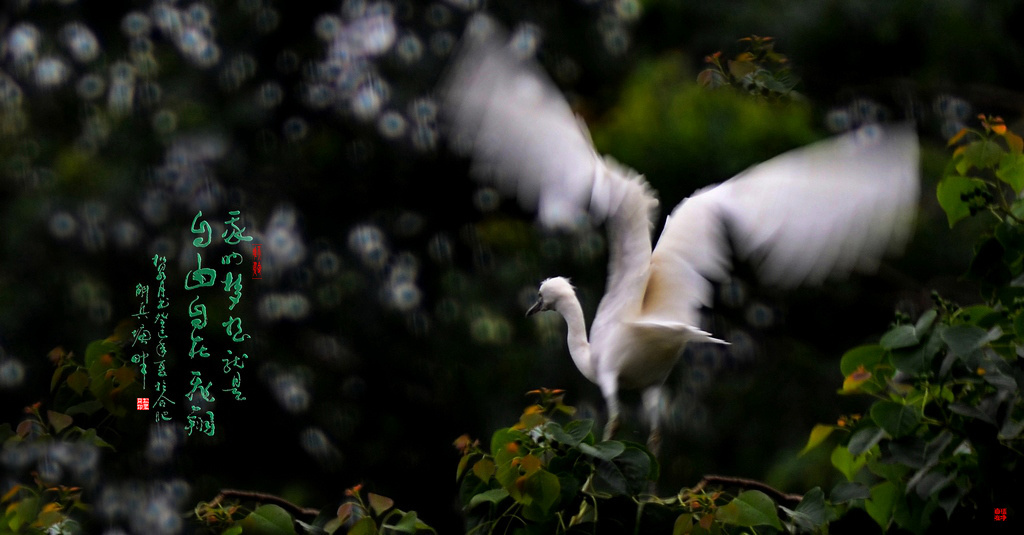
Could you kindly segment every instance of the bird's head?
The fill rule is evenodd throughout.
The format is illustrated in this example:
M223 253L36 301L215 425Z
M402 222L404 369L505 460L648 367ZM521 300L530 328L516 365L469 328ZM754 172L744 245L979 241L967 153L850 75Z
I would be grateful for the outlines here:
M532 305L525 315L529 316L541 311L555 310L559 302L569 299L574 298L575 292L568 279L561 277L555 277L544 280L541 284L538 293L538 299L533 306Z

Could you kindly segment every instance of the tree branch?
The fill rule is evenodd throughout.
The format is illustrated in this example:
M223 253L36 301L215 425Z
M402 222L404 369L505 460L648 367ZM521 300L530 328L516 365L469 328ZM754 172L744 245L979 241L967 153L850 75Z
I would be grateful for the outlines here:
M219 504L222 500L229 499L250 500L262 503L271 503L278 505L292 513L305 516L315 517L320 514L320 509L304 508L292 503L285 499L275 495L255 491L251 491L232 489L222 489L218 495L209 503L214 504Z
M794 505L799 503L804 496L797 494L787 494L767 484L760 481L744 478L730 476L712 475L705 475L691 490L691 492L699 492L709 485L720 485L737 487L743 489L758 490L770 496L778 502L786 502Z

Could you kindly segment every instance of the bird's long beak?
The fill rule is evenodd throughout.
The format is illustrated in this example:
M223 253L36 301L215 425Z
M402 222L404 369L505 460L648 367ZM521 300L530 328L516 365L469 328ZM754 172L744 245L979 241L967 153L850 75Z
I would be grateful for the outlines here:
M526 313L527 318L528 317L538 312L545 310L544 306L544 302L542 298L538 298L538 300L530 307Z

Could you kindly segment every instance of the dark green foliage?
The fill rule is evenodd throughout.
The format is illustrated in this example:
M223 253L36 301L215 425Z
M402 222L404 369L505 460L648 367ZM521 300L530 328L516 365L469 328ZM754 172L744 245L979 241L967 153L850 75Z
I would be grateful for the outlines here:
M125 417L141 389L136 381L138 371L123 357L123 341L127 335L127 324L110 337L92 342L81 359L58 346L47 355L56 368L51 381L51 399L25 407L25 418L13 429L9 423L0 424L0 441L6 466L16 468L10 475L16 482L0 499L0 507L4 512L0 520L0 533L79 533L89 517L88 492L94 486L99 450L115 450L110 443L118 433L114 429L119 421Z
M783 528L771 498L759 490L744 491L733 497L720 492L706 492L701 489L684 489L676 496L660 498L649 493L650 486L658 477L658 461L641 445L616 440L596 441L592 420L566 420L576 411L562 403L562 390L536 390L541 402L526 408L517 424L494 432L488 450L466 436L460 437L455 444L463 453L457 472L460 489L459 498L466 516L467 533L595 533L738 533L740 528L757 526L760 532L772 533ZM809 502L796 507L800 518L814 518L816 506Z
M701 86L711 89L723 87L732 87L746 92L753 96L770 101L774 101L800 96L793 90L800 80L791 73L786 56L775 51L773 38L754 35L740 39L747 48L733 59L723 59L721 51L704 58L709 67L698 74L698 82Z
M935 307L912 324L903 316L876 344L852 349L842 358L843 394L866 394L876 398L867 414L841 418L837 426L816 426L808 447L822 442L832 431L841 430L845 436L832 453L833 464L849 481L833 490L830 507L840 514L854 508L862 508L885 530L896 526L918 534L950 521L975 525L992 522L993 508L1007 508L1011 517L1016 513L1012 498L1021 469L1024 422L1024 404L1020 392L1024 369L1020 354L1024 344L1024 304L1017 283L1024 254L1024 230L1020 216L1024 207L1017 196L1023 185L1016 173L1024 143L997 118L980 117L983 130L959 132L951 141L951 146L974 136L956 149L937 193L951 225L970 215L989 213L995 218L988 234L981 239L968 275L982 285L985 302L963 307L934 294Z

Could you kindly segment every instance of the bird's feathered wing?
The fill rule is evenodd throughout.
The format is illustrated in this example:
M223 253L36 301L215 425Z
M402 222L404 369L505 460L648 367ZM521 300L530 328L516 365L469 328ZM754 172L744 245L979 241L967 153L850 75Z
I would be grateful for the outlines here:
M472 157L472 174L482 181L493 184L505 195L516 198L525 209L538 211L540 220L548 227L575 227L588 222L587 211L593 189L595 173L602 159L594 152L587 130L577 119L559 91L534 62L520 59L506 46L503 32L492 24L476 24L477 33L467 31L439 87L443 123L454 150Z
M467 32L440 86L443 123L454 149L471 157L475 178L496 185L505 194L517 198L525 209L536 209L544 226L574 229L582 225L607 223L610 269L605 295L599 307L598 317L607 313L618 317L639 315L641 300L648 278L651 250L651 232L658 202L643 176L610 158L597 155L584 124L576 117L557 88L532 60L520 59L505 44L504 35L494 24L476 26L486 31Z
M793 150L749 169L725 183L703 189L678 205L668 219L651 258L651 273L641 316L646 319L673 320L698 326L699 308L710 305L712 294L711 280L726 280L731 264L730 255L751 260L763 282L785 287L818 283L831 276L844 276L855 270L874 271L884 254L902 249L909 237L918 201L918 141L912 125L885 127L870 125L857 131Z
M593 323L599 330L605 318L622 319L636 318L641 312L642 300L649 278L652 249L651 236L653 221L657 211L658 201L645 179L634 171L618 163L607 156L598 167L589 212L599 220L605 220L608 238L609 264L605 293L600 303Z
M819 282L828 276L875 268L887 249L899 249L908 238L918 195L918 143L912 126L884 128L875 125L784 154L754 167L724 183L701 190L674 209L652 254L650 230L658 201L641 175L595 152L588 133L555 86L533 60L519 58L505 43L505 34L490 19L478 18L464 37L439 87L442 123L455 150L471 157L475 178L496 185L503 194L517 199L525 209L537 209L541 222L549 227L577 228L581 225L607 223L610 259L607 286L591 332L603 331L603 322L627 321L642 328L668 329L699 338L699 308L710 304L713 280L727 279L733 253L755 263L764 282L785 286Z

